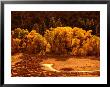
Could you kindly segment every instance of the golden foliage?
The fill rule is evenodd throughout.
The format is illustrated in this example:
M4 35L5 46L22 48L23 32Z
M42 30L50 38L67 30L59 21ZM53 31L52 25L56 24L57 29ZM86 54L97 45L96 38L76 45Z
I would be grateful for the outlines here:
M45 53L62 54L68 54L81 56L92 55L99 55L100 53L100 38L97 36L91 34L92 30L87 30L89 31L84 30L81 28L73 27L75 28L67 27L59 27L55 28L51 28L50 30L46 30L44 37L38 33L36 33L36 30L31 30L33 31L29 32L25 29L22 29L18 28L13 31L12 32L12 50L16 50L16 49L24 52L25 51L29 53L39 53L45 55Z
M91 34L92 30L87 30L89 31L84 30L81 28L73 27L75 28L67 27L58 27L56 28L52 28L49 32L49 30L46 31L44 36L49 43L50 43L51 47L51 51L58 54L63 54L68 53L74 55L94 55L92 54L96 55L100 52L99 51L100 46L99 48L100 41L99 37L96 36Z

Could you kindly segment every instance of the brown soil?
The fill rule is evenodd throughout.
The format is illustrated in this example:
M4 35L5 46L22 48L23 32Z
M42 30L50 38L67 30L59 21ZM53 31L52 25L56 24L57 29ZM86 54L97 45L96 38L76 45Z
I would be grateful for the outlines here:
M86 58L88 57L84 58L84 57L79 58L81 57L77 58L75 57L71 57L65 60L64 59L60 60L62 59L58 60L54 58L49 58L42 61L41 64L53 64L54 66L53 67L58 70L60 70L64 68L70 68L75 71L89 71L100 70L100 63L99 58L91 57Z
M17 63L21 61L22 61L22 59L23 53L18 53L14 55L13 54L11 61L11 65L13 66Z
M11 69L12 77L32 77L30 76L35 77L60 77L64 76L62 77L78 76L84 76L88 77L87 76L91 77L96 76L100 76L100 71L92 72L84 73L86 72L76 72L79 71L91 71L100 70L100 62L99 58L93 57L76 57L70 56L66 57L65 55L65 57L45 56L29 55L30 54L17 53L19 54L12 55L12 59L11 64L12 64ZM54 68L61 71L68 71L66 72L55 72L43 70L40 65L42 64L53 64L53 68ZM69 71L77 71L75 72L67 72Z

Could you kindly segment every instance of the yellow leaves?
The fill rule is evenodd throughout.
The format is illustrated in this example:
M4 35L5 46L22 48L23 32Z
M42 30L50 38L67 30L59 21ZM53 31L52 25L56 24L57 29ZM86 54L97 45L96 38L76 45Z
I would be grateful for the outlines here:
M12 40L17 44L21 44L20 43L21 40L17 38Z
M59 53L64 53L63 50L69 51L69 49L73 49L72 50L73 55L86 55L89 48L89 51L91 51L94 49L90 46L93 41L94 43L94 40L90 38L93 36L91 34L92 30L87 31L82 29L83 28L79 28L75 27L74 28L68 27L58 27L56 28L52 28L52 29L50 32L49 30L47 31L46 32L44 36L50 44L52 46L52 50L57 51L59 51ZM96 41L96 37L94 37L95 39ZM97 44L100 42L95 43ZM84 47L81 49L79 48ZM85 49L86 51L83 50Z
M27 36L27 38L34 38L36 34L36 30L32 30Z
M52 46L48 43L46 47L46 52L50 52L51 47Z
M75 44L75 39L72 39L72 46L76 45Z
M49 30L47 30L46 29L45 34L49 33Z
M76 55L74 56L78 55L78 48L73 48L72 51L72 55Z
M91 33L92 31L93 30L88 30L85 34L86 37L92 37Z
M93 49L91 46L90 46L88 47L89 51L91 51L92 53Z
M11 47L12 50L12 54L15 50L16 51L20 48L20 44L21 40L17 38L16 39L12 38L12 40L11 44L12 48Z
M27 29L16 28L15 30L11 32L12 34L13 39L14 38L18 38L21 39L25 38L25 36L29 33Z
M17 32L21 32L21 28L17 28L14 30L17 34Z
M85 50L83 48L79 48L79 50L78 51L81 56L85 56L87 54Z
M24 42L22 45L23 49L24 48L26 47L26 43Z
M34 34L36 33L36 30L33 30L29 33Z
M12 31L12 35L15 35L15 31L17 35L16 34L17 39L14 38L15 43L19 45L23 40L22 41L22 37L26 42L23 42L21 46L24 48L28 48L31 50L29 51L34 50L34 52L38 52L43 53L45 49L45 53L46 51L47 53L52 51L52 52L60 54L63 53L61 54L71 53L73 55L86 55L94 53L92 52L99 53L100 45L100 38L94 35L91 35L92 30L87 30L89 31L84 30L81 28L73 27L75 28L73 28L66 26L67 27L62 27L52 28L48 30L46 30L45 34L43 35L45 36L43 36L38 33L36 33L36 30L33 30L29 33L27 29L22 29L18 28L14 31ZM20 39L17 38L21 37L20 38ZM27 38L24 38L25 37Z
M73 39L72 40L72 46L76 46L80 44L80 40L76 38L75 38Z
M30 33L29 35L28 33L27 38L33 38L33 37Z
M27 35L27 40L30 42L31 48L28 49L33 49L35 53L39 52L39 55L43 54L42 55L46 53L44 53L44 49L45 49L47 44L47 40L44 38L46 37L44 37L38 33L35 32L37 31L33 30Z
M92 30L88 30L89 33L92 33Z
M80 40L76 38L75 40L77 45L80 44Z

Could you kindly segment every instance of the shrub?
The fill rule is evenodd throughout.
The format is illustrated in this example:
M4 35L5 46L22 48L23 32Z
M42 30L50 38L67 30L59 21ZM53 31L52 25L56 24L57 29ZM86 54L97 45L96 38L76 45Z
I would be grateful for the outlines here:
M23 28L23 30L19 28L15 29L12 33L13 37L12 38L12 51L13 53L18 52L23 52L34 53L45 54L46 50L49 51L49 42L47 45L47 42L45 38L41 35L38 33L36 33L36 30L32 30L29 34L27 31L26 29L26 32ZM18 38L15 38L16 37Z
M16 29L11 31L11 44L12 48L11 46L12 52L12 53L21 52L21 49L24 48L25 48L25 44L26 44L24 41L24 39L28 33L29 33L27 29L16 28ZM23 44L23 48L22 46Z
M25 52L38 54L45 55L45 53L61 54L68 54L78 56L95 55L99 56L100 54L100 38L97 36L91 34L92 31L90 30L86 31L81 28L73 27L75 28L67 27L59 27L55 28L51 28L50 30L46 30L44 37L38 33L36 33L36 30L31 30L33 31L29 32L25 29L22 29L18 28L13 31L12 32L12 53L17 52Z
M91 35L92 30L87 31L82 29L83 28L79 28L75 27L74 28L68 27L58 27L56 28L52 28L51 30L47 30L44 35L44 36L49 43L50 43L51 47L51 52L57 54L67 54L78 55L82 56L91 55L95 55L99 54L100 50L99 51L100 47L99 45L100 43L100 38L94 35Z
M15 38L17 39L13 38L11 40L11 52L12 54L18 52L19 52L20 49L20 45L21 39Z
M28 51L30 53L39 53L44 54L46 50L47 42L45 38L41 35L38 33L37 34L35 30L32 30L26 37L25 39L26 43L25 41L26 45L26 51ZM23 45L23 44L22 43L22 45Z
M25 37L29 32L27 29L16 28L16 29L12 31L12 38L17 38L21 39Z

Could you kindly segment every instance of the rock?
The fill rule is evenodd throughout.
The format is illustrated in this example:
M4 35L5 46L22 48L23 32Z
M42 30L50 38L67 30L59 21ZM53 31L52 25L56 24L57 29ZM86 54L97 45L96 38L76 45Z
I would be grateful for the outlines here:
M42 67L40 67L44 70L57 72L61 72L57 70L52 67L54 65L52 64L41 64Z

